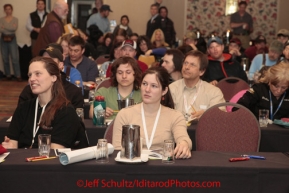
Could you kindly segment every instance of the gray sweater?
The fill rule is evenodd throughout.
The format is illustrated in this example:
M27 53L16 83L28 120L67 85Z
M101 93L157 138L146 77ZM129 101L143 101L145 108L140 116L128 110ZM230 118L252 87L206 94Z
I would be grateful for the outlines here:
M18 25L18 19L15 17L14 16L10 22L7 22L5 19L5 17L1 17L3 18L0 18L0 33L7 34L5 35L11 34L15 34L16 29L17 31Z

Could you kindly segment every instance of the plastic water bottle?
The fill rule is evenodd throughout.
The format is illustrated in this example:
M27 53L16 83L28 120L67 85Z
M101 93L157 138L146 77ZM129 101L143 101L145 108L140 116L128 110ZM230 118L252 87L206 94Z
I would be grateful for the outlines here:
M96 125L97 123L97 111L100 110L104 110L106 109L106 105L105 98L102 96L96 96L94 102L93 101L94 106L93 111L93 124Z

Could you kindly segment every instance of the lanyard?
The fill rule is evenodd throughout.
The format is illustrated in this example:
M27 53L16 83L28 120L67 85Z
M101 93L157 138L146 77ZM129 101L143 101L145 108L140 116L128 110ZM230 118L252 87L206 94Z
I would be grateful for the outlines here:
M273 113L273 106L271 92L269 89L270 104L270 118L273 122L273 118L277 112L280 108L282 104L286 94L286 90L285 93L283 95L283 96L279 104L277 109L276 110L274 114Z
M117 90L118 100L121 100L121 97L119 93L118 88L116 88ZM133 95L134 91L133 89L132 92L130 94L129 98L131 99Z
M201 85L202 85L202 81L201 81L197 90L197 91L190 104L188 105L186 96L184 94L184 105L186 117L188 116L189 109L191 108L191 105L193 105L198 95Z
M158 110L158 111L154 124L150 139L149 141L148 136L147 130L145 117L144 114L143 102L142 104L141 102L141 108L142 120L144 131L146 141L147 149L149 150L152 144L153 139L155 134L156 128L159 118L161 109L161 104L160 106Z
M39 119L39 123L38 123L36 128L36 124L38 111L38 96L36 100L35 111L34 121L33 132L33 137L31 146L31 148L34 143L34 139L36 135L37 131L38 133L39 128L39 124L41 120L41 118L45 110L47 104L43 106L43 108Z

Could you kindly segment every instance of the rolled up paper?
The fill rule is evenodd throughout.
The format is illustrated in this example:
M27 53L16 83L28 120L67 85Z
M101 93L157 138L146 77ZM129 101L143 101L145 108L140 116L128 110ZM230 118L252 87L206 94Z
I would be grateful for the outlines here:
M99 154L97 151L97 146L92 146L94 147L90 147L77 150L68 152L64 152L60 154L59 158L60 162L62 165L66 165L74 163L91 159L98 158L99 158ZM108 153L109 155L113 153L114 152L114 148L112 144L108 143Z

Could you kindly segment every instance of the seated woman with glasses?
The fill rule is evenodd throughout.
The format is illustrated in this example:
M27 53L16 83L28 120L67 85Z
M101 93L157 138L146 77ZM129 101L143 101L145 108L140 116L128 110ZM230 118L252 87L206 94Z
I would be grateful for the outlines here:
M118 105L117 100L122 100L128 98L134 99L134 103L138 103L141 102L141 96L139 88L140 87L141 79L142 72L137 63L136 60L130 57L122 57L115 60L112 65L111 70L111 87L107 88L101 88L96 91L95 96L104 96L106 103L106 117L110 117L115 114L118 110ZM93 116L93 103L90 107L90 111L89 115L91 119Z
M174 105L169 89L169 80L170 76L164 67L154 67L147 70L143 75L141 86L141 95L143 102L139 104L123 109L119 112L115 120L113 130L113 138L112 142L116 150L121 149L122 130L122 126L131 124L140 126L140 137L144 138L143 143L145 149L155 150L163 148L164 140L171 139L176 143L175 154L175 158L190 158L191 156L192 142L187 132L186 122L182 113L173 109Z
M254 84L251 89L250 89L239 99L237 103L242 105L246 107L258 118L260 109L265 109L269 110L269 119L274 120L274 119L289 118L289 89L288 91L289 83L289 66L283 62L275 65L271 67L265 72L264 77L260 78L260 83ZM237 108L233 108L233 112L234 110Z
M33 93L38 95L38 97L24 102L19 105L15 111L7 133L7 137L2 144L5 148L38 148L38 134L51 134L51 148L76 148L76 142L82 137L85 136L85 130L79 118L76 113L75 108L70 103L67 98L61 82L60 71L57 64L50 58L41 57L37 57L31 60L28 73L30 86ZM81 148L89 146L85 140L80 142L83 146L77 148Z

